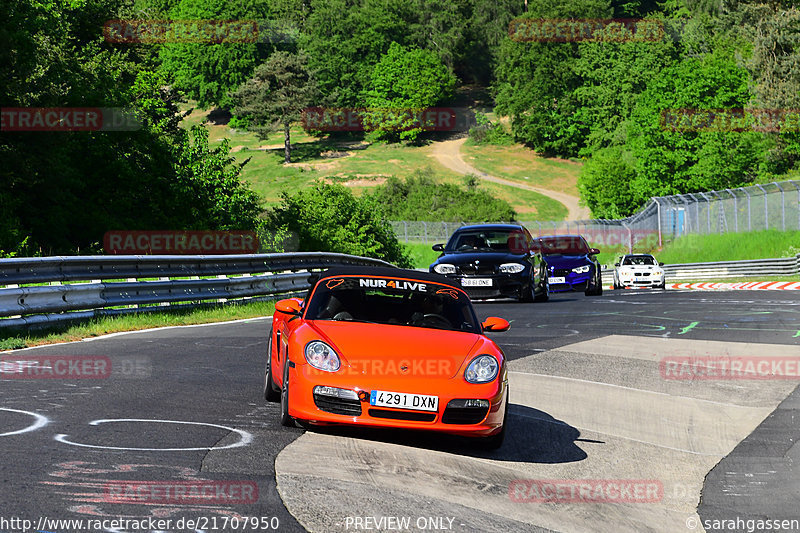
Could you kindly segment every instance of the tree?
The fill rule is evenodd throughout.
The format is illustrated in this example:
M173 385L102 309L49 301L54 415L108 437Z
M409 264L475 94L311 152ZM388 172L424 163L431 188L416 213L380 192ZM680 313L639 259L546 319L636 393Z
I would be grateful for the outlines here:
M406 252L397 239L391 227L377 208L368 200L356 198L348 189L341 185L318 183L314 187L303 190L293 195L283 194L281 204L268 212L266 225L271 232L298 235L298 251L322 251L344 253L381 259L403 267L410 267L410 260Z
M270 56L268 61L257 68L253 77L241 86L234 96L235 106L234 111L237 116L250 119L250 129L258 133L260 137L264 138L279 126L283 126L285 154L285 163L291 163L290 124L301 119L302 111L312 104L318 91L315 79L308 69L306 56L279 51Z
M195 33L189 33L186 42L168 42L161 45L159 55L162 68L174 78L175 87L183 92L191 99L196 100L199 107L205 109L211 106L227 107L231 104L230 94L249 78L258 64L267 58L273 49L271 44L254 33L252 37L241 32L230 42L190 42L203 36L199 29ZM234 22L251 20L263 21L269 19L269 8L266 0L254 0L231 2L219 2L211 0L181 0L169 13L170 18L179 21L213 20ZM192 26L187 24L187 32L192 32Z
M388 51L375 66L371 75L369 87L364 97L367 108L365 115L365 125L383 137L415 140L425 129L419 118L422 111L452 97L455 87L456 79L442 63L435 53L417 48L408 49L396 43L392 43Z
M575 156L584 145L588 129L577 117L576 113L580 106L575 91L583 82L576 70L578 54L578 44L574 42L545 42L527 41L520 37L506 37L499 49L495 83L497 112L511 116L512 132L516 139L547 155ZM520 18L530 20L557 19L609 18L613 11L610 0L577 0L568 4L557 0L547 0L529 6L529 11Z

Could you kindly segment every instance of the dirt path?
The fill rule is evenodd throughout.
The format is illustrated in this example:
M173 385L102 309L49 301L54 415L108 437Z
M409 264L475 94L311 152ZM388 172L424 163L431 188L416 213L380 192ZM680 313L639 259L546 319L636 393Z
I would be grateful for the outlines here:
M466 137L452 140L438 142L434 143L433 152L434 157L444 166L460 174L474 174L487 181L518 188L533 191L553 199L563 204L568 210L567 220L586 220L591 219L589 209L578 204L579 198L568 194L532 186L493 176L478 170L465 162L461 156L460 149L466 140Z

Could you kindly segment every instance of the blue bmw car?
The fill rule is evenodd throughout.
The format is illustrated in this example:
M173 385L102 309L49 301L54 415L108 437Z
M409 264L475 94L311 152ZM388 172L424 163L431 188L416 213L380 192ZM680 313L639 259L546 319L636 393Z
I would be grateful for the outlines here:
M558 292L579 291L584 292L586 296L597 296L602 294L602 280L601 267L595 256L600 250L590 247L581 235L555 235L538 237L535 244L545 263L548 277L549 292L554 293Z

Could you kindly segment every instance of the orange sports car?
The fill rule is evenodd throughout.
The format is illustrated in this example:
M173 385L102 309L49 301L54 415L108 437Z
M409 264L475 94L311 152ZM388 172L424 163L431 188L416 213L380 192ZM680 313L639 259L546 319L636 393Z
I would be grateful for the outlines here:
M278 301L270 333L264 383L265 399L281 403L281 422L286 426L338 424L432 430L481 438L480 443L489 448L500 447L504 438L508 396L506 360L502 351L484 332L508 330L509 322L492 316L480 324L468 296L455 282L437 274L385 267L341 267L322 272L304 299L295 298Z

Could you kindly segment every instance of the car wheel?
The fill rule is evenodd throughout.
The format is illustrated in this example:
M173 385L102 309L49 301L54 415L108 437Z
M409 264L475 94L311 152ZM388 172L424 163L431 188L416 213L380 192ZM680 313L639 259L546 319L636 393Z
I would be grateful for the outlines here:
M500 448L504 441L507 429L508 398L508 393L507 393L502 427L501 431L494 435L481 438L480 444L480 448L487 450L496 450Z
M540 287L541 291L538 295L534 295L534 302L545 302L549 300L549 285L544 277L541 283L540 282Z
M272 366L271 362L272 358L272 330L270 330L269 337L268 348L263 391L265 400L271 402L276 402L280 400L280 391L274 381L272 374Z
M280 399L281 412L280 421L281 425L287 427L295 427L294 419L289 414L289 360L288 356L284 363L283 383L281 388Z
M530 282L520 289L520 295L518 299L519 302L528 303L535 301L536 296L535 295L534 285Z
M597 277L591 285L586 289L585 294L587 296L598 296L602 295L603 288L602 287L602 277L598 281Z

